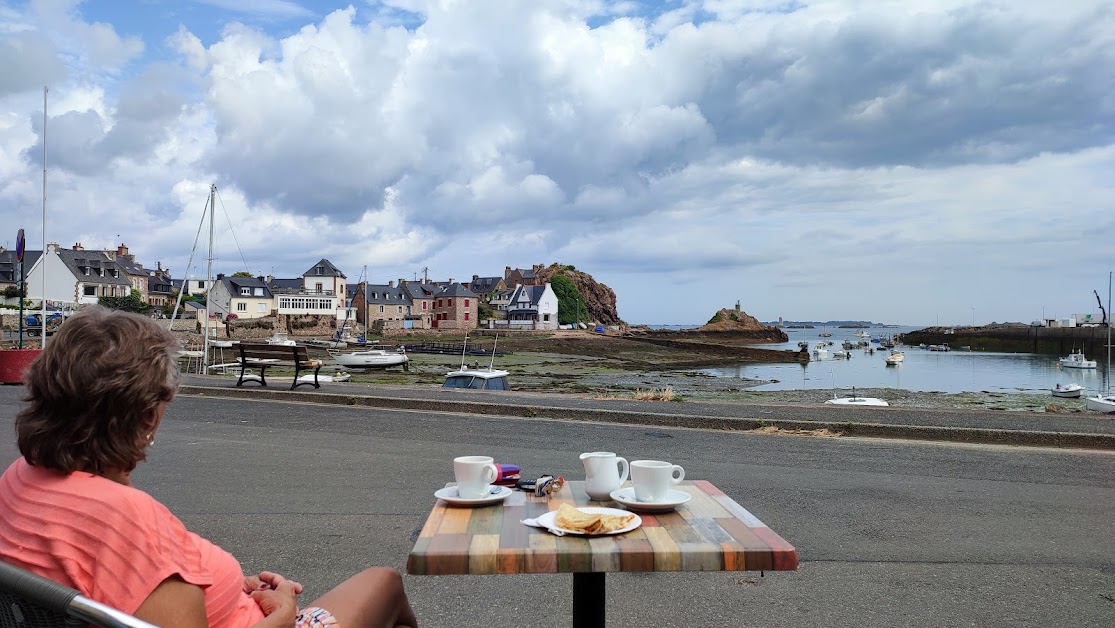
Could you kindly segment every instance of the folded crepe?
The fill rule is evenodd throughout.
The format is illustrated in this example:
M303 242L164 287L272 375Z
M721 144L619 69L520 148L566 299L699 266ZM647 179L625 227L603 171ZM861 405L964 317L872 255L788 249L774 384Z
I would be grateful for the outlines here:
M555 524L565 530L580 532L587 534L603 534L622 529L631 523L634 519L634 515L593 514L584 512L563 502L560 506L555 519Z

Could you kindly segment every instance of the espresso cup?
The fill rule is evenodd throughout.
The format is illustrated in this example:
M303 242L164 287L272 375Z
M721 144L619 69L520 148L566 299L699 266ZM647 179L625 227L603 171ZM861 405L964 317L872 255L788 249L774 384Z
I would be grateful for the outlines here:
M630 473L636 500L642 502L652 503L666 501L670 488L683 480L685 476L684 469L680 466L668 462L651 460L638 460L630 462Z
M491 484L498 478L499 473L492 457L486 456L462 456L454 459L453 463L459 498L465 499L478 499L489 495Z

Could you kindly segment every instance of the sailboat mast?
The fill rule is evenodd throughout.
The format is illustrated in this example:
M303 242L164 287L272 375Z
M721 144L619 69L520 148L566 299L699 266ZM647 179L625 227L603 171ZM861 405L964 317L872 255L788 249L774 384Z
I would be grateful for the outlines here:
M47 202L47 100L48 88L44 85L43 98L44 105L43 122L43 170L42 193L42 213L43 227L42 232L43 242L42 255L41 318L42 328L40 336L41 342L41 348L45 349L47 341L46 286L47 239L46 230Z
M209 357L209 342L210 308L212 287L212 274L214 227L215 199L216 189L215 184L211 184L210 190L209 207L209 240L208 257L206 281L206 296L205 319L203 327L203 359L202 363L203 367L202 374L207 372Z

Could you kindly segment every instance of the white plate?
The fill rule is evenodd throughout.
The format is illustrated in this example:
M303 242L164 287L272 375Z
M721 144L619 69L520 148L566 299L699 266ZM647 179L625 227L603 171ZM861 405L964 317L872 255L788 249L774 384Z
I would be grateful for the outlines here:
M617 502L632 510L647 512L668 512L687 502L691 499L691 495L684 491L669 489L665 501L659 502L641 502L636 499L634 487L624 487L611 492L610 497Z
M536 518L539 525L571 535L585 535L586 533L582 531L564 529L556 525L555 520L558 511L550 511ZM616 508L600 507L578 507L578 510L588 514L603 514L623 516L628 516L633 514L628 511ZM622 534L638 528L641 524L641 519L638 515L634 515L633 521L624 528L610 532L602 533L606 535Z
M502 501L512 494L512 490L508 487L504 486L492 486L493 493L480 498L464 498L460 497L456 486L450 486L435 491L435 497L455 506L480 506L498 503Z

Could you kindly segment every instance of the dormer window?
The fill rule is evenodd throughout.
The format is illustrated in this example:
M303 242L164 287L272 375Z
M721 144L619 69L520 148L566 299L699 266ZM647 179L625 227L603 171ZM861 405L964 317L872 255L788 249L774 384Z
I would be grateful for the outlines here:
M250 296L251 292L250 288L246 287L241 287L238 293L242 296Z
M257 296L263 296L263 288L261 287L256 287L254 290L254 295Z

